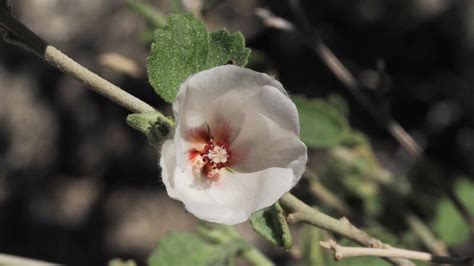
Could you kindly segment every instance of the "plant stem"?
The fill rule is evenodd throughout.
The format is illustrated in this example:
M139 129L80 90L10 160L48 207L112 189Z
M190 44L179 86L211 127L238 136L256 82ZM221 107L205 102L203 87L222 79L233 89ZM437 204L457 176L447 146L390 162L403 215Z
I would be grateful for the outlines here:
M352 217L351 209L341 200L323 184L321 182L317 174L312 170L308 167L304 173L304 177L305 175L309 181L310 185L310 190L313 195L321 201L336 210L340 214L347 217Z
M160 11L153 6L147 1L137 0L127 0L128 5L138 13L144 17L157 28L161 28L165 26L166 24L166 16Z
M366 109L372 117L384 127L400 144L407 153L414 159L419 160L423 158L423 150L418 144L401 126L398 122L383 114L362 92L358 81L342 63L325 43L319 37L311 28L307 20L296 1L291 1L291 6L297 18L305 28L304 32L300 31L293 23L275 15L268 10L260 8L256 10L256 15L260 17L266 26L278 29L284 31L292 32L296 33L313 52L318 55L330 70L348 90L362 107Z
M44 261L16 256L11 255L3 254L0 253L0 265L18 265L39 266L48 266L57 265L59 264Z
M446 190L448 198L449 198L455 207L461 215L467 225L469 226L470 232L474 234L474 217L470 212L469 210L459 197L454 190L454 188L447 188Z
M407 223L410 227L414 233L421 240L423 244L428 250L436 255L441 256L449 256L446 245L441 241L436 238L430 230L423 222L419 217L414 214L407 214L405 218L406 218Z
M280 203L291 212L288 217L289 223L304 222L322 228L352 240L366 247L374 247L387 248L389 246L352 225L345 217L339 220L318 211L310 207L290 193L286 193L280 200ZM396 265L415 265L411 262L404 259L392 258L387 258L390 262Z
M424 261L441 264L453 264L472 265L473 260L469 257L445 257L435 256L428 253L404 249L394 248L375 248L353 247L347 247L338 245L334 240L330 240L325 242L321 240L320 245L327 249L331 249L334 253L334 260L341 260L345 258L353 257L370 256L381 257L400 258Z
M242 254L243 257L254 266L270 266L275 264L271 261L264 255L258 250L254 247L252 247L250 248Z
M61 71L72 76L88 85L91 89L130 111L139 113L146 112L156 111L153 107L132 95L94 73L76 62L56 48L48 44L42 39L23 24L14 18L9 11L0 7L0 27L4 28L7 32L4 37L7 42L25 47Z

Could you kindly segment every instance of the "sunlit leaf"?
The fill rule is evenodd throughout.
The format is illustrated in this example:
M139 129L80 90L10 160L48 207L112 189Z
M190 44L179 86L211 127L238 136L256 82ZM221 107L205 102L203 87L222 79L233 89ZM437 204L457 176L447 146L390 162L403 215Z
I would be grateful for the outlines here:
M224 30L207 34L204 23L190 15L170 15L167 22L166 26L162 29L157 30L154 34L154 40L152 44L147 66L148 78L156 93L162 97L166 102L173 102L179 89L180 84L191 75L203 70L229 63L245 67L250 51L245 45L243 36L239 33L230 33Z

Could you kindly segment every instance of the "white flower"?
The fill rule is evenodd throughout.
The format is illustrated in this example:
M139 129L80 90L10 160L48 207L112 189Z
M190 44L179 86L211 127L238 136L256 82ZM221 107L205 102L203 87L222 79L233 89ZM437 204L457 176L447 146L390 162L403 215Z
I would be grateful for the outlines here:
M181 86L173 110L177 124L173 141L169 140L164 143L160 163L163 181L170 197L182 201L188 211L203 220L226 224L236 224L247 220L253 212L273 204L296 184L304 171L307 160L307 148L299 138L299 125L297 109L286 93L282 85L270 76L237 66L225 65L200 72L190 77Z

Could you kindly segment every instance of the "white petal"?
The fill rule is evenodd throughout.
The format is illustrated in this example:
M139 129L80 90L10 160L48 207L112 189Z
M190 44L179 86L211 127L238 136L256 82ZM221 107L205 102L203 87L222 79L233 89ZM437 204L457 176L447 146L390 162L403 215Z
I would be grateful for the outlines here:
M191 130L197 128L204 128L209 127L212 135L219 131L225 130L229 132L229 142L234 141L241 129L244 119L245 114L242 109L245 104L239 91L230 91L214 100L211 105L198 108L181 108L182 112L178 116L176 129L174 138L178 154L177 156L178 164L181 169L185 168L186 159L185 152L191 149L194 144L188 141L183 137ZM186 101L186 103L194 101Z
M299 130L298 114L295 106L289 98L279 82L267 75L239 67L227 65L204 71L192 76L182 84L173 108L177 123L174 139L174 146L169 140L164 144L160 164L162 168L163 181L170 196L183 202L187 210L202 219L225 224L235 224L247 220L253 212L271 205L294 186L303 173L307 159L307 148L298 138ZM220 132L227 132L233 156L231 162L234 174L222 169L218 180L205 184L193 175L186 153L197 144L188 137L192 129L207 127L213 137Z
M206 122L206 113L215 114L214 107L218 98L227 98L233 101L227 101L220 107L242 107L242 103L244 103L255 94L259 92L260 88L266 85L272 85L277 86L276 81L267 75L256 72L251 70L230 65L226 65L200 72L187 79L181 86L176 101L173 105L173 108L176 118L187 127L197 127ZM231 108L232 110L228 114L232 115L236 108ZM218 108L225 112L227 108Z
M174 162L174 145L168 140L163 146L160 164L162 168L162 177L169 196L175 199L180 200L184 203L187 210L198 218L214 222L232 225L248 220L252 213L258 210L269 206L276 202L283 194L291 189L297 181L293 177L293 173L290 169L278 168L270 168L259 172L251 173L237 173L223 172L217 182L213 183L208 187L204 187L197 184L195 178L188 167L184 172L177 168Z
M258 95L252 99L253 101L252 106L257 109L256 111L264 115L272 120L281 127L292 131L298 135L300 130L299 125L299 118L297 109L294 103L290 99L287 95L283 95L279 90L274 87L270 86L263 86L260 90Z
M181 169L185 168L186 158L184 152L192 148L192 143L187 143L183 138L188 130L211 124L211 132L213 122L227 120L232 135L231 142L236 137L242 126L245 115L253 115L257 113L261 113L273 120L281 127L292 131L296 134L299 134L298 114L295 106L286 94L281 84L270 76L247 69L230 65L226 65L201 72L191 77L183 83L173 108L178 123L175 135L178 165Z
M200 72L192 76L184 82L180 89L177 100L173 106L176 115L180 109L193 114L184 116L182 112L179 119L186 118L188 124L196 126L203 122L196 118L194 114L202 112L202 109L208 109L210 103L214 104L213 101L229 92L233 93L233 97L228 98L233 100L228 102L223 107L235 106L245 110L242 105L251 101L253 106L258 106L259 111L275 120L281 127L289 129L299 135L299 128L298 113L295 105L289 98L281 83L266 74L257 72L252 70L230 65L226 65ZM227 110L224 107L222 111Z
M291 131L281 128L272 120L259 114L246 116L241 132L235 141L231 146L233 152L240 155L236 164L232 166L236 171L243 172L254 172L273 167L291 168L296 179L299 179L304 171L307 160L307 149L305 144L300 140L298 136Z
M233 210L217 201L209 195L208 191L213 189L209 187L202 186L198 180L193 175L189 167L183 172L177 167L174 172L174 189L173 191L175 198L183 202L187 210L198 218L213 222L230 224L229 219L235 215L236 211ZM239 209L237 212L241 212Z
M239 98L245 95L246 92L251 92L264 86L271 86L277 88L282 94L286 94L281 84L273 78L263 73L256 72L252 70L231 65L227 65L217 67L197 73L186 80L181 87L177 99L178 103L185 99L187 100L191 99L198 106L202 103L206 105L227 92L235 90L239 91Z
M236 224L248 220L253 213L258 210L269 206L275 203L282 195L288 191L295 185L297 180L293 179L293 173L291 169L279 168L270 168L259 172L251 173L228 173L220 177L219 181L212 188L208 190L208 194L216 201L233 211L232 215L222 218L217 222L228 224ZM212 218L217 219L220 217L213 217Z
M275 203L281 196L292 188L295 184L291 169L275 168L271 168L255 173L238 173L222 175L217 182L212 184L211 187L204 189L197 189L190 183L184 182L177 185L178 198L184 203L187 210L198 218L213 222L231 225L240 223L248 220L253 213L258 210L269 206ZM186 179L183 172L176 173L178 178L182 180Z
M160 166L162 169L162 180L165 185L168 195L176 200L178 197L174 189L174 174L176 167L176 155L175 146L171 140L167 140L169 141L165 141L162 147L160 162Z

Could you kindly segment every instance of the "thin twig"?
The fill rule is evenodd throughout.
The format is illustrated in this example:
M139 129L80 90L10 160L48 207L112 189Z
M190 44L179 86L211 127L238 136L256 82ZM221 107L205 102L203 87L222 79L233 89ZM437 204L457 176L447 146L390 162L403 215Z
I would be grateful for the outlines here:
M7 42L25 47L52 65L65 73L70 75L88 85L91 89L130 111L138 113L156 111L153 107L99 76L76 62L56 48L48 44L42 39L23 24L13 17L9 11L0 7L0 27L6 30L4 38Z
M306 28L305 32L301 32L290 22L271 13L269 10L260 8L255 11L256 15L260 17L266 26L275 28L281 30L294 32L300 36L310 48L314 51L361 105L372 115L376 121L383 125L408 153L412 157L417 160L422 159L423 155L422 149L412 137L402 128L398 122L379 111L362 92L361 87L358 81L310 27L299 7L293 0L292 2L292 6L302 23Z
M453 189L454 188L447 188L446 191L447 195L456 208L459 212L464 220L469 226L470 231L474 234L474 216L464 204Z
M369 256L391 258L401 258L406 259L423 261L441 264L453 264L472 265L473 261L471 257L456 257L436 256L429 253L422 252L404 249L394 248L375 248L353 247L347 247L338 245L334 240L330 240L326 241L321 241L320 244L323 248L330 249L334 252L334 260L341 260L345 258L354 257Z
M48 266L59 265L59 264L33 259L16 256L4 254L0 253L0 265L11 265L32 266Z
M144 17L151 23L152 23L154 27L161 28L165 26L166 24L166 15L152 5L146 1L138 0L127 0L128 5L139 14Z
M389 246L359 229L350 223L348 219L344 218L339 220L318 211L310 207L290 193L286 193L280 200L280 202L290 213L287 220L291 223L302 222L307 223L340 235L367 247L386 248ZM396 265L414 265L413 263L405 259L392 258L388 258L389 261Z
M255 14L261 18L265 26L285 31L293 31L294 29L294 25L290 22L280 17L275 16L270 10L263 8L256 8L255 10Z
M414 214L406 214L406 220L408 224L414 233L422 242L427 249L434 254L440 256L449 256L449 253L445 244L440 240L436 238L430 230L423 222L419 217Z
M412 231L422 242L425 247L433 254L439 256L449 256L449 253L444 242L436 238L429 228L421 221L419 217L414 214L407 214L405 218ZM311 192L320 200L336 210L343 215L351 217L351 208L348 206L322 184L321 184L317 175L313 170L307 168L304 174L309 180ZM316 185L312 183L316 181ZM385 182L380 184L385 185Z
M359 103L363 107L368 111L377 122L384 126L389 133L397 140L405 151L414 159L419 161L424 159L424 155L423 150L419 144L414 140L398 122L383 112L377 109L362 92L361 87L358 81L311 28L298 3L298 0L290 0L291 5L301 23L305 28L304 32L299 31L292 23L284 19L273 14L269 10L263 9L256 10L256 15L260 17L268 27L272 27L281 30L294 32L314 51L348 90ZM474 232L474 216L469 213L463 203L457 199L454 194L448 195L455 206L471 229L471 232ZM273 22L278 20L278 23Z
M347 217L352 217L351 209L331 191L325 186L321 182L318 176L314 171L309 168L307 168L304 174L309 181L310 185L310 190L315 197L321 201L325 203L330 207L337 211L340 214Z
M82 81L94 90L116 103L133 112L144 112L155 111L155 109L146 103L131 95L111 83L85 68L54 47L48 44L29 29L13 17L8 10L0 8L0 26L7 30L6 40L11 43L24 46L48 62L62 71ZM286 194L281 200L282 204L294 212L289 218L295 221L300 221L309 223L336 233L353 240L365 246L374 247L386 247L386 245L362 231L353 226L347 219L338 220L314 210L290 194ZM414 265L410 262L405 260L390 258L391 261L401 265Z

